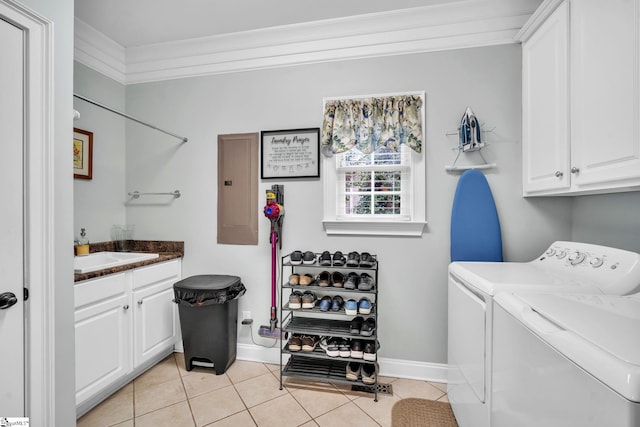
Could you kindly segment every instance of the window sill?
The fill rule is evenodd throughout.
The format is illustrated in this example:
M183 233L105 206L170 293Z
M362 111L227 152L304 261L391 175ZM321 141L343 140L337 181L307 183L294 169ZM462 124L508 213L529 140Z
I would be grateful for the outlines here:
M426 222L376 221L345 221L323 220L324 229L327 235L359 235L398 236L405 236L418 237L422 236Z

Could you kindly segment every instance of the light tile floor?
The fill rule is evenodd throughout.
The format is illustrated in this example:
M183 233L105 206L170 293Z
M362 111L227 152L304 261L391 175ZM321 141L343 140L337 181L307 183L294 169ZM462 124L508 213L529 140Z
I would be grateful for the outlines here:
M174 353L117 392L77 421L77 427L106 427L110 426L127 427L166 426L177 427L202 426L217 427L274 426L278 427L297 426L391 426L391 407L402 398L415 397L448 402L444 384L387 377L379 377L379 383L392 384L393 395L378 393L378 402L374 402L372 394L352 391L348 384L315 383L287 378L283 390L279 390L279 366L275 365L237 360L223 375L216 375L212 369L195 367L191 372L186 372L183 353Z

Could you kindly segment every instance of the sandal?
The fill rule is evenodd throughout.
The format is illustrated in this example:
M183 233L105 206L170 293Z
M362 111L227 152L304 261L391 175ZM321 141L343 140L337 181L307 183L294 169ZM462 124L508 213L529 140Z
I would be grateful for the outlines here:
M376 261L376 257L367 252L363 252L360 256L359 265L361 267L370 268L374 266Z
M319 258L319 264L322 266L331 266L332 262L331 257L331 255L329 251L324 251Z
M332 260L333 266L341 266L345 265L346 260L342 252L341 251L337 251L333 254L333 258Z
M300 275L296 273L289 275L289 285L290 285L294 286L299 284L300 280Z

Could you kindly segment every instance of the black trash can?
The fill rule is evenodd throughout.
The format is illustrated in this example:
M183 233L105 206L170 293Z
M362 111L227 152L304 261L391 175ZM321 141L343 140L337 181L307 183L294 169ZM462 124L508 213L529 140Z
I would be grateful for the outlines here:
M194 361L208 363L213 363L216 375L222 375L235 360L236 356L238 309L238 302L237 298L244 294L246 290L239 277L227 275L197 275L182 280L174 284L174 302L178 304L185 359L185 365L187 372L192 370Z

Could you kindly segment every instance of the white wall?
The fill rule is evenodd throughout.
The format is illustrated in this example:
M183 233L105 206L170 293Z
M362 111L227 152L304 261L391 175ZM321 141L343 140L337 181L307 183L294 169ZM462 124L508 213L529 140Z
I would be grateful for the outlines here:
M93 167L92 180L74 179L74 237L79 238L81 228L85 228L90 242L111 241L111 225L125 223L125 205L126 198L125 177L125 118L87 102L74 97L74 108L80 112L80 119L74 122L74 127L93 132ZM75 61L74 66L74 92L124 113L125 105L125 86Z
M285 218L282 254L295 250L368 251L378 254L380 262L380 287L379 326L382 357L437 363L446 363L446 273L449 260L449 215L458 175L445 172L444 166L452 161L458 138L444 135L456 130L465 107L469 104L488 128L496 127L488 137L487 159L499 166L487 173L501 218L506 260L519 261L535 258L553 239L570 238L570 201L565 199L522 199L521 194L521 50L519 45L503 46L308 65L249 72L184 79L126 86L127 112L189 138L187 144L134 123L127 123L126 176L127 188L153 192L181 190L181 199L146 198L144 204L127 205L127 221L136 225L137 239L185 240L184 276L207 273L240 275L249 291L241 298L239 310L252 310L256 324L268 324L270 301L270 250L267 219L261 219L259 246L216 245L217 134L322 126L322 97L426 90L427 136L424 153L427 157L427 230L421 238L363 237L327 237L322 228L322 189L320 180L261 181L260 195L274 183L285 184ZM246 330L240 329L239 342L251 343Z

